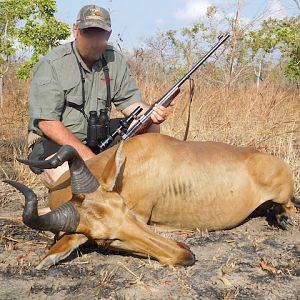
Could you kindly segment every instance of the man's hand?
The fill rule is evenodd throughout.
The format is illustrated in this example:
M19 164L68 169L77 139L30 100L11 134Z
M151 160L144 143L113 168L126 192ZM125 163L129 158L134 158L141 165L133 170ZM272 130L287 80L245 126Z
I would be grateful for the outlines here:
M153 113L151 115L151 119L154 124L160 124L165 121L172 112L175 105L176 104L175 99L174 99L166 109L165 107L158 105L156 105L155 104Z
M154 108L154 112L151 114L151 118L149 120L141 129L137 134L143 133L146 132L160 132L160 129L159 124L166 120L168 116L172 113L175 103L176 103L174 99L173 100L167 108L166 108L162 106L157 106ZM146 102L138 102L131 105L122 111L125 117L128 117L138 106L142 106L143 110L139 116L140 116L147 111L150 107L150 105L145 103ZM134 119L130 127L132 127L136 122Z
M82 160L87 160L95 156L96 156L88 147L81 143L81 141L74 135L64 126L62 122L54 120L40 120L39 123L39 127L42 132L50 139L56 143L60 145L63 145L68 144L74 147L82 158L84 159Z

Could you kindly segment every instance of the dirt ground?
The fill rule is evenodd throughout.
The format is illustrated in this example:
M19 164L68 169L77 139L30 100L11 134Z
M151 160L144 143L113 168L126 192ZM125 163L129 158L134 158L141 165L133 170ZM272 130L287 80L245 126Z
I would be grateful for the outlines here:
M285 232L272 225L272 220L262 216L253 216L240 226L231 230L215 232L161 232L161 234L188 244L196 256L196 264L190 267L166 267L153 260L135 257L102 249L92 245L84 246L73 253L69 258L48 270L38 270L34 268L52 240L51 234L30 229L21 222L22 206L22 196L11 188L1 183L0 190L0 299L257 299L300 299L300 238L299 213L295 216L297 225ZM35 190L40 198L40 206L45 206L47 193L43 188Z

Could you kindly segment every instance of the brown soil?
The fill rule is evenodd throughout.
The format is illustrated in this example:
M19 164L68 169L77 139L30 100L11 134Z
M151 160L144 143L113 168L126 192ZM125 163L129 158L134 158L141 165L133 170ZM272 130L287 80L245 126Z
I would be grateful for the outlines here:
M198 258L193 267L171 267L163 266L156 261L113 252L91 245L83 246L72 254L69 258L48 270L38 270L34 268L52 240L51 234L30 229L21 222L22 206L22 197L11 188L0 183L0 282L0 299L160 299L300 299L300 237L299 214L296 215L297 225L287 231L280 230L263 216L249 218L243 225L231 230L207 233L203 232L161 232L162 235L187 243ZM42 189L35 189L41 199L41 206L45 205L46 191Z

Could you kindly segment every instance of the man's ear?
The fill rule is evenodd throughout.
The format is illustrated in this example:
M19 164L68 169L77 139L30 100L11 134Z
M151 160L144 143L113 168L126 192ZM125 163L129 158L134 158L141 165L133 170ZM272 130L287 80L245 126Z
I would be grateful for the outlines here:
M123 141L121 141L121 142L117 149L113 155L108 161L104 169L100 179L101 184L101 188L102 188L107 191L113 191L114 188L116 184L116 182L121 171L123 163L122 155L123 151Z
M73 30L72 28L74 39L76 39L78 34L78 28L76 24L73 24Z
M107 36L107 41L108 41L112 33L112 31L108 33Z

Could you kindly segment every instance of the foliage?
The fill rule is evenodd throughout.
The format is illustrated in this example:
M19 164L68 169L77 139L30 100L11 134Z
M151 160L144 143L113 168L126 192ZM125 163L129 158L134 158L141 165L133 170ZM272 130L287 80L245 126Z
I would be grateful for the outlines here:
M23 64L19 69L17 73L18 77L24 79L28 78L32 67L37 61L40 55L44 55L53 47L57 46L60 40L66 39L69 35L70 30L68 25L55 19L56 5L56 0L6 0L0 2L0 65L2 66L21 50L30 50L32 55L30 59Z
M280 51L282 57L287 61L285 69L285 75L293 81L298 81L300 78L300 16L295 17L287 18L281 20L271 18L263 22L262 26L259 30L250 32L251 42L251 46L254 53L256 53L262 48L266 53L270 53L276 50Z
M162 70L168 71L167 78L177 78L188 70L206 51L211 45L215 44L219 35L230 31L231 37L209 61L201 69L205 75L205 78L211 82L221 83L229 87L230 86L258 78L263 79L260 75L257 77L257 66L262 69L261 72L265 74L275 67L278 62L285 64L284 75L290 80L294 82L298 82L300 77L300 16L287 18L282 20L276 19L269 19L260 23L260 19L248 21L246 24L240 17L240 8L239 1L235 13L231 15L221 15L216 6L209 6L205 16L189 27L185 27L179 30L169 30L165 32L159 33L154 37L147 40L146 45L149 49L144 49L144 53L148 52L152 53L156 51L158 47L152 48L155 44L154 40L158 40L166 46L160 46L159 56L167 58L162 63L161 59L157 64L163 63ZM154 65L155 60L152 57L150 67Z

